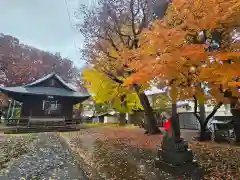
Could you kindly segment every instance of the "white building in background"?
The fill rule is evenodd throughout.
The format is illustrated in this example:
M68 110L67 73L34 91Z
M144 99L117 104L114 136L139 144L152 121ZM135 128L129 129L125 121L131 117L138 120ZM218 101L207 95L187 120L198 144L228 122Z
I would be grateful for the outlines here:
M83 101L83 107L82 114L81 114L83 117L90 118L94 116L94 114L95 110L93 105L94 103L90 98L88 101L87 99L84 103Z
M199 123L197 119L194 114L194 103L193 101L189 101L185 100L187 101L178 101L177 103L178 109L177 109L179 116L180 127L182 128L195 129L199 129L200 127ZM228 118L232 116L230 106L230 104L225 104L220 107L215 114L214 117ZM145 91L145 93L147 96L149 100L151 105L152 105L152 98L154 95L161 94L166 92L166 89L159 89L155 87L153 87L149 90ZM207 117L213 110L214 108L214 105L205 104L205 111ZM199 108L197 108L197 111L199 111Z
M194 102L192 101L178 101L177 104L178 108L177 110L179 114L180 123L180 127L182 128L197 129L200 127L198 121L194 115ZM145 93L149 100L151 106L153 102L153 96L155 95L162 94L166 92L166 89L158 89L157 87L153 87L149 90L146 90ZM215 114L214 116L217 117L227 117L232 116L232 115L230 111L230 104L226 104L228 105L222 105ZM90 118L94 116L94 109L88 108L95 102L89 101L88 104L86 100L86 105L84 110L83 111L82 115L85 117L89 117ZM104 117L104 123L110 123L116 122L116 117L111 115L107 115L109 116ZM215 106L211 105L205 104L205 108L206 116L210 114ZM126 113L126 117L127 121L129 119L129 115L127 114ZM96 120L96 122L100 120L94 119Z
M222 105L218 110L215 115L216 116L232 116L230 106L230 104L224 104L226 105ZM180 106L178 109L178 112L181 113L193 113L194 111L194 102L192 101L186 101L188 107L184 107ZM214 105L211 105L205 104L205 108L206 116L212 112L214 108ZM199 111L199 108L197 108L197 111Z
M103 123L106 123L104 124L109 123L111 124L114 123L114 124L119 122L119 118L118 113L114 112L116 111L112 111L107 113L104 115L104 118Z

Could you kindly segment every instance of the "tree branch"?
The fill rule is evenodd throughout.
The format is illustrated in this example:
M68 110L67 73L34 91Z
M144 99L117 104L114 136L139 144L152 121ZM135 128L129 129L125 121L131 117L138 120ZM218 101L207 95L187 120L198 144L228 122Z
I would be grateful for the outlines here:
M138 31L135 33L138 35L141 33L144 28L146 24L147 19L147 15L145 11L145 9L147 5L147 1L144 1L144 5L141 6L143 15L143 17L140 23ZM139 3L140 5L140 2Z
M107 71L103 72L113 81L120 84L121 84L125 83L110 72L105 72Z
M224 103L220 102L214 107L214 108L212 112L208 115L204 123L204 127L205 129L210 119L214 116L217 111L222 105Z
M134 0L132 0L130 1L130 5L131 17L132 15L131 20L132 31L133 33L134 39L137 38L136 30L135 25L135 20L134 5Z
M118 52L119 50L117 46L114 42L114 41L110 36L108 32L107 35L109 37L109 41L114 49Z
M105 50L104 49L102 45L100 44L102 43L98 43L98 46L102 53L104 53L108 58L112 59L117 60L117 58L110 55L110 53Z

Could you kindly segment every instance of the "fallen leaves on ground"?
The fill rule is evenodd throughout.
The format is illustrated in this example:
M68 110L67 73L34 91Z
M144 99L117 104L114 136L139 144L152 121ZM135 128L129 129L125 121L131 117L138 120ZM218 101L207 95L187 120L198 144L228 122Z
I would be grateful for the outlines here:
M196 158L201 167L205 170L205 179L224 180L232 180L239 179L240 173L240 147L232 146L225 144L218 144L210 142L206 142L208 143L194 143L190 145L190 147L195 153Z
M97 169L102 175L104 177L110 180L131 179L158 180L170 178L171 179L175 179L169 175L162 173L160 178L153 167L153 160L156 155L156 148L161 144L162 136L160 135L144 135L142 130L137 129L117 128L109 128L99 127L97 128L86 129L79 132L62 133L61 134L86 162L93 167ZM194 152L199 164L205 171L204 178L218 180L222 179L227 180L238 179L240 174L240 148L222 145L222 147L214 143L193 143L189 145Z
M0 174L3 174L8 171L9 170L7 170L10 165L10 162L14 159L28 152L29 148L28 149L29 143L33 140L33 136L29 135L20 136L2 135L0 138Z
M151 148L155 147L154 143L155 144L160 142L160 135L152 136L148 137L141 132L137 133L131 133L131 130L126 128L119 128L122 130L120 131L116 128L92 128L77 132L63 133L61 134L71 145L73 149L75 149L84 161L89 163L92 167L96 168L101 175L106 179L113 180L135 179L139 180L143 180L147 179L152 180L157 179L152 171L145 169L148 167L144 166L144 161L152 161L148 163L152 163L154 153L152 153Z

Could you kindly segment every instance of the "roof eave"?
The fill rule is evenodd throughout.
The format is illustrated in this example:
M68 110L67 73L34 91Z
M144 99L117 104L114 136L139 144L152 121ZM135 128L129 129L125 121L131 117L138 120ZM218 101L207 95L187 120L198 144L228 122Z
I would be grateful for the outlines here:
M53 73L46 75L46 76L36 80L36 81L33 82L28 84L24 85L24 87L31 87L36 85L44 81L45 81L50 78L54 76L55 76L56 79L61 82L63 86L69 90L72 91L77 92L67 84L60 76L55 73Z
M86 99L85 98L87 99L91 97L91 95L87 93L83 93L85 94L81 96L66 96L62 95L48 94L44 94L38 93L40 94L29 92L22 92L16 91L9 89L9 86L8 88L0 87L0 91L2 91L2 92L7 94L12 93L18 94L16 93L27 95L31 95L44 96L48 96L63 97L67 97L71 98L69 97L76 98L82 98Z

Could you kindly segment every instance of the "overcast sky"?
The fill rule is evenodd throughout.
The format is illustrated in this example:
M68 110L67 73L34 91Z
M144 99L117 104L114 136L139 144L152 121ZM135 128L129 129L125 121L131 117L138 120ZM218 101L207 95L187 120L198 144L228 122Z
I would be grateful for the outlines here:
M0 0L0 33L11 35L17 37L20 41L22 43L33 46L37 48L55 53L55 52L59 52L63 57L67 57L71 59L78 65L84 64L79 58L78 48L82 47L83 39L74 27L72 27L69 21L67 10L67 8L69 9L71 18L73 25L76 23L76 19L74 17L74 13L79 6L79 4L83 4L90 5L94 0L67 0L67 7L65 1L66 0Z

